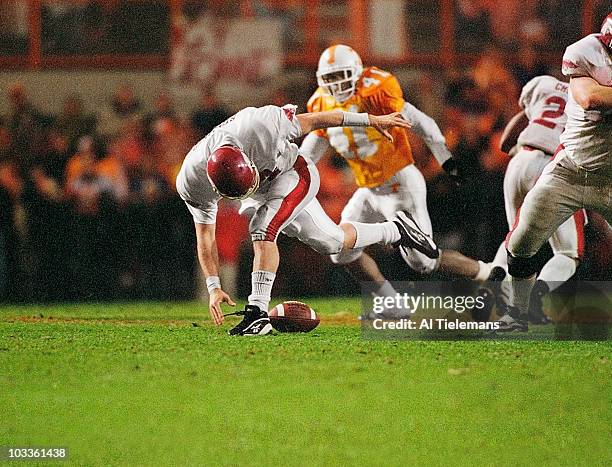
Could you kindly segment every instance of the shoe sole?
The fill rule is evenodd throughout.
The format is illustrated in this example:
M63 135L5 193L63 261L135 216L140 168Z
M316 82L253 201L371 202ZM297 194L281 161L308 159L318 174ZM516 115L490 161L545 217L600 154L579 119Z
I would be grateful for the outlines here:
M431 238L420 229L410 214L403 211L396 212L397 219L411 241L411 245L407 246L401 245L404 247L410 247L424 254L432 259L437 259L439 256L439 251L436 245Z
M516 332L528 332L528 327L524 325L517 324L495 330L495 332L499 333Z

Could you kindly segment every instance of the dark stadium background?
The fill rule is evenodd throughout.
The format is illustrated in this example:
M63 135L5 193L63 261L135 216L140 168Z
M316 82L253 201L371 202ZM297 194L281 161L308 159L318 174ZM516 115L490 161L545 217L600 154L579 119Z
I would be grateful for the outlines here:
M516 111L519 89L532 77L547 73L559 76L561 55L566 46L598 28L601 20L612 8L608 0L287 0L194 1L184 0L73 0L0 0L0 299L11 302L134 299L188 299L203 293L195 262L193 224L174 188L174 178L189 147L232 112L249 105L296 103L302 110L317 84L314 75L319 52L333 43L348 43L360 53L365 64L388 68L399 76L407 99L438 121L470 181L454 189L418 138L411 138L417 162L428 180L430 213L438 242L478 259L491 260L506 230L502 193L503 173L509 158L497 149L501 130ZM281 238L282 262L274 292L278 296L349 294L357 290L342 270L295 241ZM247 293L250 250L246 221L238 217L235 205L223 204L219 214L219 241L224 283L243 297ZM341 158L319 163L322 180L319 200L336 221L354 186ZM579 274L588 278L609 279L610 252L591 230L587 239L587 258ZM240 43L229 46L231 31L247 30L256 23L253 37L269 48L240 59ZM223 47L197 55L185 37L195 25ZM413 277L392 253L380 250L386 272L395 280ZM198 70L198 60L216 67ZM266 45L266 30L275 31Z

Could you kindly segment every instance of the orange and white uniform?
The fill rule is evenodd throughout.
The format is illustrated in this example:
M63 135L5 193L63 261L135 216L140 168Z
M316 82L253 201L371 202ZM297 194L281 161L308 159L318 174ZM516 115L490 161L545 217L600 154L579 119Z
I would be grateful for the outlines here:
M332 148L346 159L354 175L358 188L342 212L342 222L379 222L393 219L396 211L406 210L411 213L423 231L432 237L432 228L426 204L426 187L424 177L414 164L413 156L406 131L396 127L390 131L393 138L392 143L372 127L336 127L311 132L304 140L299 152L316 162ZM323 87L319 87L308 102L307 108L309 112L337 110L383 115L398 111L412 123L412 130L424 140L440 164L451 158L442 134L435 121L404 100L402 90L396 77L390 73L375 67L364 68L354 87L354 92L347 100L339 101ZM430 259L418 252L412 251L406 254L402 251L405 261L419 273L430 273L437 268L437 260ZM362 250L351 250L331 257L334 262L344 264L354 261L362 254ZM321 59L325 61L325 52Z
M327 139L332 147L346 159L354 174L357 187L378 187L391 178L395 173L414 162L407 134L402 128L390 129L394 142L390 141L383 135L372 127L336 127L314 131L316 135ZM383 115L402 111L405 103L399 82L392 74L374 67L364 69L362 77L357 86L355 94L348 100L339 104L335 98L319 87L307 104L307 111L312 112L332 110L341 110L353 112L365 112L377 115Z

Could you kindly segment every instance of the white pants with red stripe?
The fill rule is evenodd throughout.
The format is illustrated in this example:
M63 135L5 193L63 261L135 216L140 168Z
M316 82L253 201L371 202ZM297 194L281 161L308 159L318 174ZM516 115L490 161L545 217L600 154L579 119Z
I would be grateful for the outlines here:
M534 186L545 168L551 161L551 156L539 150L522 149L512 158L507 168L504 180L504 192L505 208L509 229L512 229L517 221L517 215L520 211L520 217L525 216L521 208L528 193ZM555 255L560 254L576 259L580 259L583 253L584 245L584 226L586 222L586 212L582 209L575 213L559 226L548 240ZM499 256L505 266L507 261L504 243L500 248L500 254L497 255L495 265Z
M584 215L582 209L591 209L602 214L608 222L612 222L612 180L604 174L586 171L577 166L567 156L564 150L560 149L553 160L547 164L531 190L526 195L517 218L513 222L514 227L509 234L505 246L513 256L526 258L535 255L541 246L553 236L557 235L553 247L559 251L567 252L578 257L583 246L582 227L584 223ZM556 230L569 219L569 223L558 236Z
M250 233L253 241L276 241L280 232L292 237L296 237L301 241L319 252L325 254L338 253L343 248L344 234L340 227L331 220L324 211L316 198L320 183L319 174L314 164L309 159L299 156L292 170L280 174L271 182L269 187L247 200L243 201L240 212L250 216Z
M397 211L404 210L410 212L423 232L432 237L432 227L427 208L426 196L427 192L426 185L423 175L415 165L409 165L398 172L381 186L374 188L360 188L356 190L344 209L341 216L342 222L356 221L354 222L372 223L393 220ZM429 274L437 268L438 260L429 258L425 255L413 249L407 249L401 248L400 251L404 260L412 269L422 274ZM363 249L344 250L341 255L333 256L332 259L335 263L346 264L356 260L362 255Z

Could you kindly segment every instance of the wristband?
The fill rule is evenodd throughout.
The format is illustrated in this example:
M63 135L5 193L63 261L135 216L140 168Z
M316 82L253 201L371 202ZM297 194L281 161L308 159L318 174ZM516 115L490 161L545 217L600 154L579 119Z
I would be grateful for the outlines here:
M365 113L361 113L349 112L343 111L343 119L342 126L354 126L365 127L370 126L369 114Z
M220 289L221 287L220 278L217 276L211 276L207 278L206 279L206 283L209 294L210 294L216 289Z

